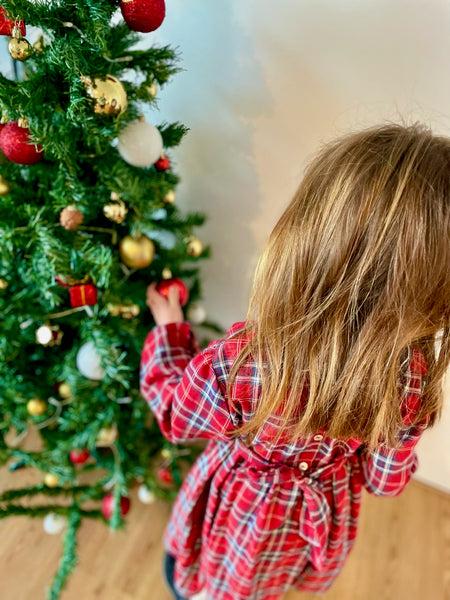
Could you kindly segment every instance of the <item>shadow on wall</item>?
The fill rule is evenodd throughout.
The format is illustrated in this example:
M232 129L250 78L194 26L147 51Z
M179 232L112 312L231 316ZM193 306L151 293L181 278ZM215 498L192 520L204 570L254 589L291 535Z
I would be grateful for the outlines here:
M254 122L271 111L271 94L264 81L259 57L255 55L250 41L236 21L233 9L228 6L219 11L215 3L203 3L201 10L195 11L186 3L174 0L171 5L163 27L158 30L159 42L179 46L181 52L183 72L176 75L160 94L160 114L149 114L149 119L180 120L192 130L174 154L176 168L183 179L177 193L177 201L182 209L204 211L208 217L207 224L198 233L205 243L211 245L212 258L201 266L205 304L210 318L217 321L225 328L235 321L245 318L251 282L249 275L249 257L256 256L260 250L255 241L251 224L261 205L260 181L253 164L254 146Z

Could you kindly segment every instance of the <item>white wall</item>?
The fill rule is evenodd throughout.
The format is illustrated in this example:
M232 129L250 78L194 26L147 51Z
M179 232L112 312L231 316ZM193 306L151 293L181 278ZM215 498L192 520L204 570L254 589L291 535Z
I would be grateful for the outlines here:
M181 120L192 130L176 153L177 168L182 177L177 200L182 207L205 211L209 217L208 224L198 232L201 238L212 245L213 258L203 267L204 303L210 316L225 327L245 316L253 269L268 235L299 182L306 162L323 142L347 131L387 120L425 121L437 132L450 135L450 3L446 0L355 0L229 0L220 2L169 0L164 25L148 38L181 47L184 70L160 94L160 115L148 115L155 119ZM419 446L420 464L418 478L450 492L450 390L441 424L426 433Z
M418 445L419 463L419 468L416 474L416 478L421 481L428 484L450 493L450 371L448 371L444 386L445 392L445 405L441 420L435 427L426 431Z

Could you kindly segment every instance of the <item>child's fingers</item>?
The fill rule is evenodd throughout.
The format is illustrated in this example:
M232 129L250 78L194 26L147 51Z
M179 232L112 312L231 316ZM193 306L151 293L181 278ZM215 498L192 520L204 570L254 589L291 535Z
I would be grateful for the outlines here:
M170 289L167 299L156 290L156 284L154 283L149 285L146 292L146 303L150 310L157 325L166 325L170 323L179 323L183 322L184 318L183 312L180 305L178 291L177 289Z
M174 286L169 289L168 296L168 300L171 307L179 307L180 305L179 290Z
M152 306L164 305L167 301L156 289L156 283L152 283L152 284L148 286L146 293L146 301L147 305Z
M154 297L156 296L154 295L159 293L156 290L156 285L154 282L147 287L146 294L147 298Z

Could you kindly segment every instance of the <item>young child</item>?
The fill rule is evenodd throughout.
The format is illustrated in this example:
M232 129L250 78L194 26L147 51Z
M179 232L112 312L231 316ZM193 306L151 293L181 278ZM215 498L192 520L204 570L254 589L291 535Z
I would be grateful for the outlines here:
M225 339L214 342L201 353L174 293L166 300L150 285L146 298L157 325L147 337L142 355L141 389L167 438L175 443L198 438L211 440L184 483L176 501L165 536L167 571L176 599L190 598L199 593L208 600L277 600L290 588L320 592L329 588L341 570L355 539L362 486L375 495L395 496L403 490L417 467L416 445L423 431L437 420L442 406L442 378L450 359L450 139L435 136L421 126L387 125L347 136L326 146L308 168L300 187L275 228L258 265L247 321L233 325ZM440 350L435 347L435 335L440 333Z

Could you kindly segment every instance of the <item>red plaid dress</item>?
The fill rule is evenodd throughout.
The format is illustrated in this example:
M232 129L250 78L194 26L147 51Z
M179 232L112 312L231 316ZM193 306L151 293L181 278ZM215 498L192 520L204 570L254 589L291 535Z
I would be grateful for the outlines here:
M414 448L426 426L412 427L411 423L419 402L426 367L421 353L414 349L406 379L406 395L403 403L405 428L399 433L400 445L396 450L382 445L369 453L358 439L340 440L328 438L322 431L293 443L286 440L273 444L276 423L268 421L261 429L249 448L242 439L231 439L227 434L251 418L260 394L261 382L255 362L250 357L239 372L232 389L233 407L226 393L226 386L232 364L247 340L239 335L244 323L238 323L231 328L226 339L213 342L201 353L187 323L155 327L147 337L142 353L141 372L141 391L157 418L164 435L173 443L200 438L211 440L189 473L175 502L165 536L166 550L176 558L175 583L181 594L188 598L202 589L206 590L208 600L277 600L289 588L321 592L329 588L341 570L355 540L362 485L373 494L394 496L401 492L418 465Z

